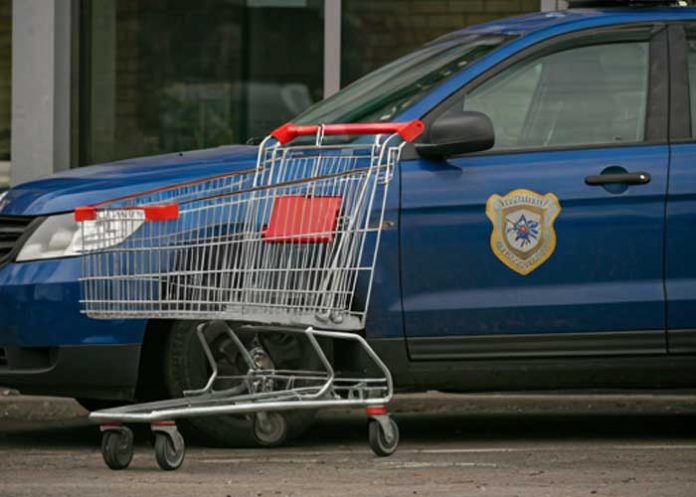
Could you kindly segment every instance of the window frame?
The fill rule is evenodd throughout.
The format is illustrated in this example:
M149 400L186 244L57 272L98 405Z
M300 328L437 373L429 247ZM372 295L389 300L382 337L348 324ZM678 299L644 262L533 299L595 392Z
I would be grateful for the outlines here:
M684 22L669 26L669 52L670 78L669 82L670 96L669 131L670 143L691 143L696 142L696 137L692 136L691 95L690 93L688 59L687 52L687 39L685 27L689 25L696 28L696 22Z
M426 131L443 114L468 93L509 68L526 60L538 58L567 48L594 45L610 42L645 41L649 42L648 83L644 139L642 141L579 145L564 145L544 147L524 147L499 150L493 149L468 155L501 155L540 152L555 152L559 151L657 145L668 143L669 113L668 31L665 23L641 22L580 30L550 38L521 50L482 74L474 78L441 102L422 118L426 126ZM645 30L649 30L649 37L645 37ZM427 141L427 136L421 140Z

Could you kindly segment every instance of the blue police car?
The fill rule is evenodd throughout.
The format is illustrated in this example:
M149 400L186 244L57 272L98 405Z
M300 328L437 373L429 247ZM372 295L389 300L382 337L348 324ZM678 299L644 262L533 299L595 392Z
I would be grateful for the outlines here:
M474 26L445 36L363 78L296 118L297 124L423 119L427 132L405 151L390 189L366 337L391 368L399 389L453 391L588 388L679 388L696 386L696 158L696 9L663 5L670 2L628 2L621 8L583 8L536 14ZM183 321L91 320L79 312L80 258L74 249L77 229L72 212L76 207L159 186L254 166L255 146L227 147L129 160L69 171L12 188L0 199L0 383L31 393L76 396L86 405L174 396L202 385L206 377L205 360L193 334L194 323ZM222 417L192 422L192 428L221 442L238 442L250 432L248 419ZM307 356L299 342L278 338L266 351L279 367L301 367ZM239 366L235 347L222 336L210 337L221 372L235 372ZM306 415L290 415L289 428L297 434L309 423ZM352 360L350 350L333 350L336 362Z

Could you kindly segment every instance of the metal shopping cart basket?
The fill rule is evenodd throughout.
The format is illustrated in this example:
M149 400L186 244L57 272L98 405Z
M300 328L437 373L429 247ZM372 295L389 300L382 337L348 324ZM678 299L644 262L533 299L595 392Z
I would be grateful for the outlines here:
M161 469L177 469L184 459L184 442L173 420L186 417L234 414L253 416L254 433L260 441L284 431L286 421L281 411L335 407L365 407L369 420L369 442L375 453L382 456L393 454L399 439L398 428L385 409L394 391L389 370L360 334L365 324L388 187L403 146L424 131L422 122L324 125L286 125L274 131L260 146L256 168L174 185L76 209L75 216L81 227L83 312L93 318L149 318L198 320L197 335L209 364L210 376L203 388L184 392L184 397L91 412L90 419L101 425L103 459L112 470L128 467L133 455L133 434L123 423L150 423L154 433L156 459ZM322 368L313 371L276 369L247 337L268 333L295 334L308 343ZM239 351L247 373L234 376L220 374L205 334L212 332L226 334ZM328 340L353 343L372 366L360 373L336 372L322 344ZM338 139L329 135L369 135Z

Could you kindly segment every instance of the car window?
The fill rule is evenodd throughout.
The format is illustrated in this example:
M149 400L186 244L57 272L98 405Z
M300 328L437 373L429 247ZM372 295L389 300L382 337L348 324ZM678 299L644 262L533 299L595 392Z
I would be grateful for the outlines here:
M331 97L311 107L292 121L300 124L329 123L344 123L374 121L389 121L430 92L438 85L464 68L515 37L511 35L473 34L442 39L427 45L363 77Z
M453 108L461 110L484 112L492 119L496 135L495 150L596 145L601 144L634 143L643 141L648 96L649 58L649 44L646 40L589 45L561 50L513 65L466 94Z

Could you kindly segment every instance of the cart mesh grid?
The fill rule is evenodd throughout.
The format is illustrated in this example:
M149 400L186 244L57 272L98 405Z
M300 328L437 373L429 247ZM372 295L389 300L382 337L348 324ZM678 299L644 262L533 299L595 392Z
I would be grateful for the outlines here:
M361 329L364 325L388 187L404 140L397 135L379 135L368 144L324 145L320 126L314 144L287 146L269 136L260 147L257 168L155 190L86 208L88 214L80 216L82 235L82 303L84 311L92 318L145 318L218 319L343 330Z

